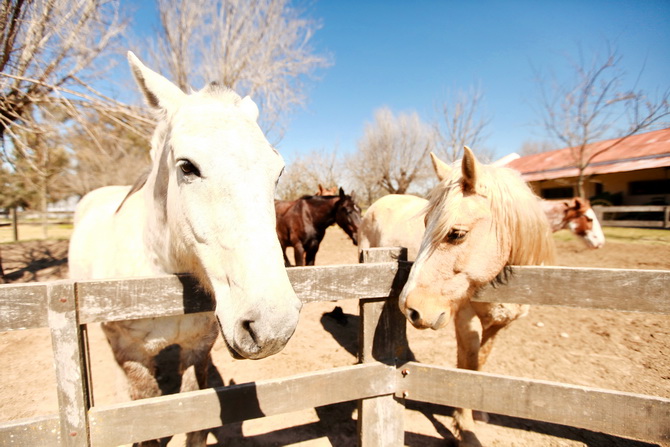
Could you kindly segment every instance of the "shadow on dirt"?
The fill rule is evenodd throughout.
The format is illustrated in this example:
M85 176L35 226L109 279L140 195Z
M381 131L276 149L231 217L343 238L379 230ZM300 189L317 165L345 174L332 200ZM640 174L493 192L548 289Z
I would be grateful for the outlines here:
M29 241L10 244L2 244L0 248L2 255L3 278L5 283L19 283L62 279L67 277L67 264L68 240L40 240L38 241Z

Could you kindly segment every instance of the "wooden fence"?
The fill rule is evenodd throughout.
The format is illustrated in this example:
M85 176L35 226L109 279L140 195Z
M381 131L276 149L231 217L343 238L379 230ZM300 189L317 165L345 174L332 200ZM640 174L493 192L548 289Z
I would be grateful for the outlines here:
M631 227L670 228L670 206L658 205L660 206L592 206L601 225L606 226ZM662 218L655 220L632 220L616 219L612 216L618 213L643 213L648 215L650 213L662 213Z
M328 300L359 299L361 318L359 364L282 378L145 399L122 404L90 407L85 330L87 324L132 318L169 316L209 310L190 277L174 276L121 280L42 283L0 286L0 331L50 327L56 368L60 414L13 421L0 426L0 446L111 446L217 427L223 424L354 400L359 402L359 446L402 446L404 441L403 411L405 399L450 406L473 408L488 412L572 426L629 438L662 443L670 440L670 399L427 365L407 361L406 321L397 309L397 295L406 279L410 264L395 260L389 262L389 249L373 249L364 253L364 264L297 268L288 271L297 296L305 303ZM515 267L509 285L485 289L477 300L568 306L670 314L670 271L595 269L550 267Z

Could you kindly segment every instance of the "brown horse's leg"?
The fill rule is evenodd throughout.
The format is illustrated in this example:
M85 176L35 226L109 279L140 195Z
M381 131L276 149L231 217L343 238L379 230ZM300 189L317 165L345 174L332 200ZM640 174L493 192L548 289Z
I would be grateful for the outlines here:
M306 250L305 261L305 265L310 266L316 265L315 264L315 260L316 254L318 250L318 245L316 248L312 247L312 248Z
M294 245L294 255L295 265L298 266L304 266L305 264L305 253L303 245L300 243L298 243Z
M468 301L458 307L454 317L454 321L457 344L457 367L462 369L479 370L479 350L482 337L482 328L481 323L474 310ZM481 446L474 432L475 427L472 410L468 409L458 408L453 415L462 440L461 445L470 447Z

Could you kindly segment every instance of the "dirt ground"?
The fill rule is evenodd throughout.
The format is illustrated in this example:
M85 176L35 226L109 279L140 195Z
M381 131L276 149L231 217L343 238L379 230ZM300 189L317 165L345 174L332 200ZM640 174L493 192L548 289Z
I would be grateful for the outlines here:
M485 368L487 372L583 385L670 398L670 316L535 306L527 317L516 322L501 333ZM247 382L354 364L357 344L358 312L356 300L305 305L296 334L281 353L261 361L233 360L219 340L215 346L212 358L224 384ZM0 422L56 412L57 404L49 335L46 329L0 333ZM356 414L354 401L226 426L211 433L207 442L213 446L350 446L356 444ZM556 425L491 414L489 423L477 422L477 434L483 445L496 447L575 446L643 446L647 444ZM558 265L619 268L670 269L670 245L629 244L609 242L601 250L587 250L577 240L558 241ZM9 282L41 281L67 277L67 241L33 242L1 246L3 262ZM405 444L410 447L456 445L451 408L409 402L405 417ZM98 326L90 328L95 405L103 405L126 400L123 377ZM446 366L455 365L455 345L453 326L438 331L418 331L408 327L409 345L419 361ZM317 256L317 265L357 263L357 250L339 228L330 228ZM338 304L348 317L347 325L341 325L327 315ZM169 445L177 445L183 438L175 437Z

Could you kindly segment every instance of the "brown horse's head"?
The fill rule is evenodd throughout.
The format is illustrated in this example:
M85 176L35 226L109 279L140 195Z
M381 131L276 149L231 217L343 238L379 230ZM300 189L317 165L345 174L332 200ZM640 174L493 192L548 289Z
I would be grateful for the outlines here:
M341 187L339 190L339 199L337 203L336 216L336 222L353 241L354 245L358 245L358 229L361 223L361 211L359 207L355 202L353 196L353 192L350 196L345 194Z

